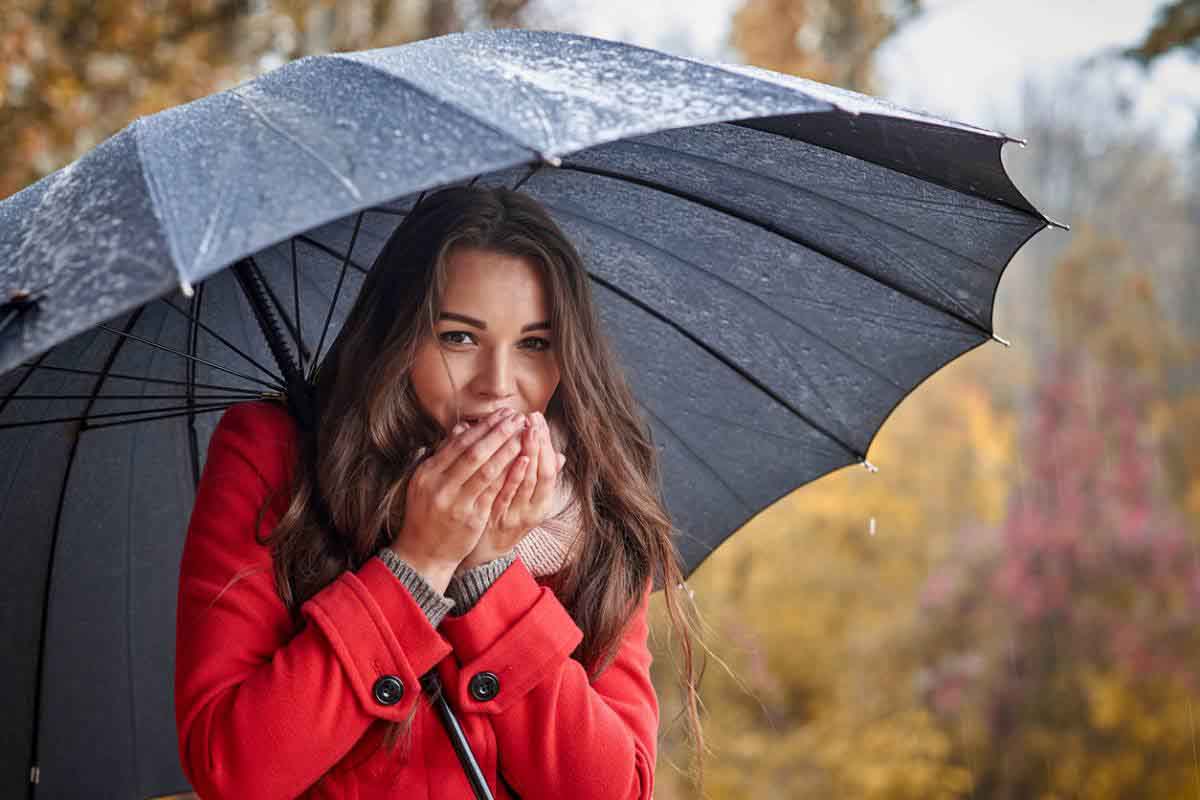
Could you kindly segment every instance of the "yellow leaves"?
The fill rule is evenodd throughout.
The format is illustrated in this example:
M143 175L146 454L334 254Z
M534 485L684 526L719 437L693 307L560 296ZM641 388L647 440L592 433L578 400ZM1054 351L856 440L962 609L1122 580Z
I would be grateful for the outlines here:
M65 115L70 113L76 99L82 90L81 84L72 74L62 73L54 76L42 89L44 98L52 110L56 113Z
M1091 669L1082 672L1080 677L1086 692L1089 705L1091 722L1100 731L1110 731L1118 727L1125 715L1124 708L1126 701L1124 688L1121 681L1117 680L1115 676L1097 674Z
M876 798L958 798L971 793L975 779L952 756L951 729L942 728L913 687L922 656L914 648L922 630L918 595L960 525L1002 517L1015 457L1015 421L982 379L1001 357L1013 360L1011 351L986 348L954 363L926 383L891 416L872 446L872 461L882 466L876 475L852 465L795 492L753 519L714 554L690 581L715 634L708 642L735 674L710 661L702 689L709 715L706 727L715 751L710 797L738 797L775 792L782 796L835 796Z
M952 743L926 710L914 708L870 720L841 719L839 725L828 726L812 737L813 757L829 771L840 788L839 796L874 798L958 798L971 792L973 781L970 771L947 762Z
M1171 729L1170 718L1164 718L1154 702L1159 693L1147 696L1143 687L1132 686L1126 677L1116 673L1099 673L1089 669L1081 677L1081 681L1086 690L1091 722L1100 731L1112 732L1125 727L1137 743L1151 750L1165 743ZM1176 722L1181 726L1184 721L1181 715Z
M1194 518L1200 519L1200 474L1192 482L1185 498L1185 507L1187 512Z
M733 17L732 41L750 63L777 71L794 74L860 91L870 91L872 87L872 59L877 48L895 29L903 13L897 5L876 0L845 0L835 3L810 0L746 0Z

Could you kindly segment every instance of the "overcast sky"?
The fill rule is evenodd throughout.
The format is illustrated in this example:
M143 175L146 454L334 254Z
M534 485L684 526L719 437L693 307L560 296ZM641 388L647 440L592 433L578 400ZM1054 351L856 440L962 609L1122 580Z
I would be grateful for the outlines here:
M882 96L900 104L1020 136L1020 129L1009 130L1018 89L1024 76L1047 77L1107 48L1133 43L1148 29L1160 0L926 0L928 11L885 45L878 60ZM539 0L575 31L612 39L618 39L683 55L718 61L742 60L728 44L731 16L744 0L645 0ZM1196 115L1186 104L1200 102L1200 67L1179 56L1162 61L1146 76L1129 64L1113 77L1137 86L1139 118L1156 120L1170 141L1179 142L1191 134Z

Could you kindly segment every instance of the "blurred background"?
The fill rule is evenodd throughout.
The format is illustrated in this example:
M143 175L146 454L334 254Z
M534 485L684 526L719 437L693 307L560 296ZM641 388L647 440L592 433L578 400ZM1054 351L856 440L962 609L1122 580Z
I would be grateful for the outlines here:
M688 583L706 623L708 654L702 685L708 743L706 797L1039 800L1200 797L1200 188L1200 1L922 0L360 0L338 3L315 0L5 0L0 27L0 192L4 198L81 155L138 117L230 87L302 55L391 45L465 29L496 27L550 28L620 39L682 55L794 73L1028 140L1005 148L1005 163L1020 189L1047 215L1073 228L1040 232L1014 259L1000 284L994 327L1012 346L990 343L958 359L920 386L890 417L867 454L880 473L850 466L792 493L755 519L704 563ZM698 796L684 776L688 754L666 617L660 594L652 605L662 725L656 796L665 800Z

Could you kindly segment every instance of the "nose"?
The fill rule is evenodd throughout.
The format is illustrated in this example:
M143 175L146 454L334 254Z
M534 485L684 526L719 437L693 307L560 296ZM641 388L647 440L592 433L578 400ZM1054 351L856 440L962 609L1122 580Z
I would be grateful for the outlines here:
M514 381L514 367L512 361L512 357L505 348L495 348L488 354L483 356L481 365L476 377L476 392L492 400L503 400L512 396L515 390Z

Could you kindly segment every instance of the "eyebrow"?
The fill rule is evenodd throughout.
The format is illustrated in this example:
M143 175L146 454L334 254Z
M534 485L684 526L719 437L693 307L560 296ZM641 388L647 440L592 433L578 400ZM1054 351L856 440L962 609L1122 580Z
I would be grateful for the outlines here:
M444 320L456 320L473 326L483 330L487 330L487 325L484 321L465 315L452 312L442 312L439 317L439 321ZM551 324L550 319L537 322L530 323L522 327L521 333L539 330L551 330Z

